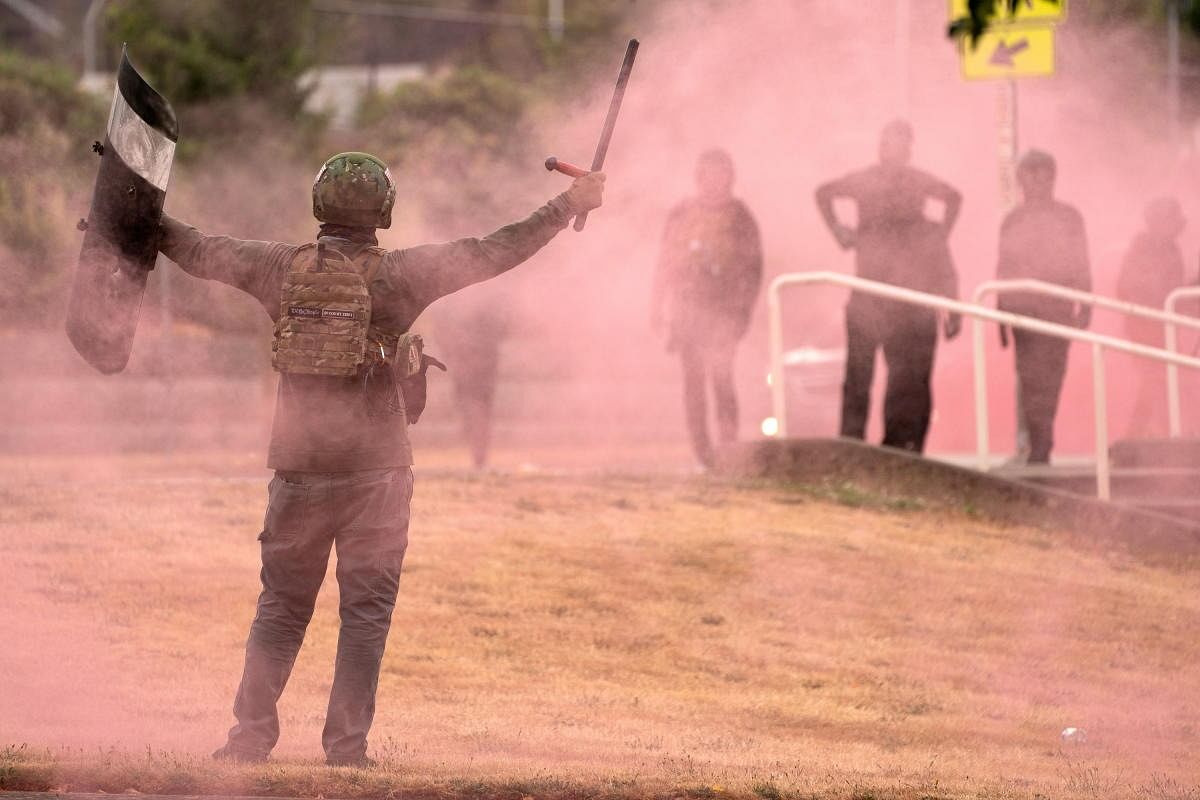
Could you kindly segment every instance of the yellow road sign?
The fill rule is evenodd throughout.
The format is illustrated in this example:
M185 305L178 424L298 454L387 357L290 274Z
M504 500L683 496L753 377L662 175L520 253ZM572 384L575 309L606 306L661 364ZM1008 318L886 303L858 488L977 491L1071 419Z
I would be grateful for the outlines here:
M991 23L995 26L1029 23L1038 24L1056 23L1064 21L1067 15L1067 0L1018 0L1015 16L1009 16L1004 0L997 0L998 13ZM950 0L950 21L956 20L968 15L968 0Z
M961 42L961 64L964 77L972 80L1044 76L1053 75L1055 70L1055 49L1054 30L1049 27L1036 28L1007 28L986 31L973 48L969 41Z

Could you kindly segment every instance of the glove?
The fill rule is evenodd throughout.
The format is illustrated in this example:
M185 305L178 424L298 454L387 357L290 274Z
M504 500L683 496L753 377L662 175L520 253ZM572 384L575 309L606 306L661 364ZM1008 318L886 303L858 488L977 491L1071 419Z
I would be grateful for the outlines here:
M604 184L606 177L603 172L593 172L576 179L568 190L564 193L564 197L576 215L602 206Z
M945 316L943 330L945 338L948 341L955 339L961 331L962 327L962 318L960 313L949 313Z

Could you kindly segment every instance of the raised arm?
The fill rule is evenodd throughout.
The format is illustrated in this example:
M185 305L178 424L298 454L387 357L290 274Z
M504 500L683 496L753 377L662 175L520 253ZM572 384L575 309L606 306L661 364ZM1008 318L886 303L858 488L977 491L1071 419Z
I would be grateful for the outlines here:
M159 250L186 272L196 277L226 283L250 294L260 301L268 311L277 310L281 282L296 248L287 244L237 239L225 236L210 236L164 213L160 226Z
M466 238L447 243L418 246L401 251L386 279L393 284L402 282L422 308L435 300L465 287L497 276L525 261L545 245L578 214L601 206L604 176L601 172L578 178L568 191L559 195L521 221L509 224L482 238Z

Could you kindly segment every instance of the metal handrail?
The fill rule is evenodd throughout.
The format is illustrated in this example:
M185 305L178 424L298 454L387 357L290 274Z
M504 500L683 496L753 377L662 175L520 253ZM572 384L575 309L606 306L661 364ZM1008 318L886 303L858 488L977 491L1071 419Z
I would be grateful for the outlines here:
M1178 370L1176 365L1167 363L1167 379L1169 434L1170 438L1179 438L1182 434L1180 396ZM1192 297L1200 297L1200 287L1196 286L1175 288L1167 297L1164 304L1164 311L1174 317L1179 316L1192 322L1200 323L1196 318L1179 314L1174 310L1181 299ZM1173 319L1165 324L1165 333L1164 348L1170 352L1177 352L1177 341L1176 324Z
M1070 300L1077 303L1090 305L1116 311L1130 316L1134 316L1200 329L1200 318L1183 315L1170 311L1138 304L1035 279L987 280L976 287L973 297L975 303L982 304L987 295L1003 292L1018 291L1048 295Z
M1200 287L1187 287L1177 290L1168 296L1164 309L1141 305L1038 280L1028 279L986 281L979 285L974 292L974 301L982 304L987 295L1011 291L1021 291L1058 297L1082 304L1086 304L1164 323L1164 350L1177 353L1176 338L1176 325L1200 330L1200 319L1175 312L1175 302L1184 296L1200 296ZM1178 366L1169 362L1165 365L1167 372L1167 399L1170 437L1176 438L1181 435Z
M777 436L787 436L785 379L782 360L783 338L780 290L789 285L834 284L872 295L971 317L973 326L975 374L976 428L979 469L988 469L988 414L984 360L982 356L983 322L987 321L1092 345L1095 418L1097 493L1101 500L1111 499L1111 484L1108 451L1107 402L1103 356L1106 348L1165 362L1200 369L1200 359L1189 357L1064 325L993 309L983 306L836 272L784 273L771 281L767 292L770 342L772 406L777 423Z

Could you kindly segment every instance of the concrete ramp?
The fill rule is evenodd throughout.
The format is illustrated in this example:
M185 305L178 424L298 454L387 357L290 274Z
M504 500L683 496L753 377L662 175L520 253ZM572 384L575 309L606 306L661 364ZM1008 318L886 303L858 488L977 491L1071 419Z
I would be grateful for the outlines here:
M1200 558L1200 525L1178 518L1115 503L1109 503L1029 482L1011 479L849 439L788 439L739 444L723 455L723 471L744 478L761 478L828 487L850 484L894 498L911 500L930 510L945 510L998 522L1049 529L1096 545L1107 545L1144 553L1163 553Z

